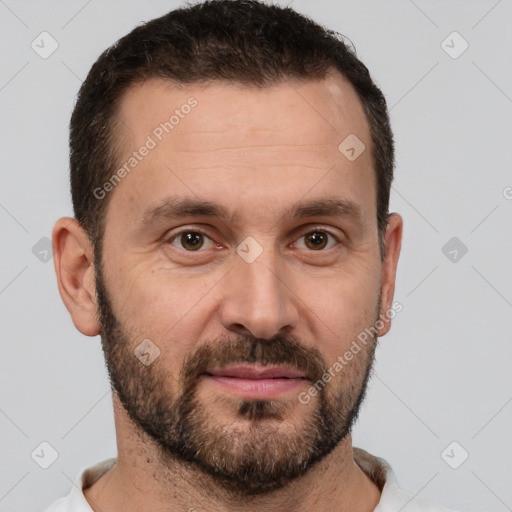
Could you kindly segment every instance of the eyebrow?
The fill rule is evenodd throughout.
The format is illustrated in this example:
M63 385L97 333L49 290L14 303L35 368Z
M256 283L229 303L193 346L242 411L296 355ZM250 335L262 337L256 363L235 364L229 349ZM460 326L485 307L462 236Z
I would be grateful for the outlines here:
M216 218L226 221L233 221L237 216L224 206L211 201L185 197L172 196L167 198L158 206L151 208L143 213L140 223L144 228L161 220L171 220L186 217L193 217ZM323 198L294 203L290 208L283 213L282 218L302 218L326 216L333 217L344 217L361 223L364 218L362 208L351 200L336 198Z

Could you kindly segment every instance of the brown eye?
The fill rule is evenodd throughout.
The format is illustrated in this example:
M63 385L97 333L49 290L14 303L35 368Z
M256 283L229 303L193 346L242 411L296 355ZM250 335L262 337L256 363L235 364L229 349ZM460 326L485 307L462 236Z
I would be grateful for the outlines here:
M201 233L193 232L183 232L180 237L180 241L183 247L188 250L194 251L199 249L203 246L204 242L204 238Z
M339 242L335 235L323 230L315 230L306 233L301 236L297 242L300 249L304 249L312 251L321 252L325 249L329 249L335 246Z
M208 243L213 244L213 243L209 237L203 233L198 231L182 231L171 238L168 243L170 243L179 249L183 249L189 252L196 251L207 248L205 247Z
M316 231L315 232L309 233L304 236L305 241L306 245L309 249L315 250L324 249L328 242L328 234L324 232Z

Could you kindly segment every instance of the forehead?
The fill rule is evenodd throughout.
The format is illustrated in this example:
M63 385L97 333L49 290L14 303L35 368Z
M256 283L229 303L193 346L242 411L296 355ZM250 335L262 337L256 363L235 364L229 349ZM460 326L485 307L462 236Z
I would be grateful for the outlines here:
M113 208L124 208L131 220L139 220L147 211L149 206L155 207L168 196L193 196L197 199L216 200L247 210L251 205L261 217L260 206L270 211L297 205L297 200L309 194L309 199L339 191L340 199L358 200L362 211L373 209L375 184L369 127L361 102L352 86L339 73L331 73L323 80L285 81L269 87L259 88L227 82L181 86L161 79L151 79L133 86L125 93L119 105L116 134L119 168L125 166L124 178L116 184L112 199ZM366 148L357 159L351 161L343 151L352 147L357 151Z
M129 88L121 98L118 117L121 121L117 129L118 142L131 147L137 143L137 137L152 133L159 124L169 120L176 113L181 120L190 98L195 97L199 108L195 108L186 123L177 122L172 131L173 138L168 143L194 142L188 137L192 131L200 130L205 134L215 135L217 131L233 130L231 136L245 137L249 131L269 132L269 146L274 140L275 131L279 131L280 141L288 140L292 143L306 136L313 144L335 143L350 133L357 134L362 140L369 135L369 127L360 99L351 84L338 72L331 71L325 79L284 81L269 87L260 87L224 81L216 81L205 84L182 85L156 78L152 78ZM302 117L305 122L297 123L298 116Z

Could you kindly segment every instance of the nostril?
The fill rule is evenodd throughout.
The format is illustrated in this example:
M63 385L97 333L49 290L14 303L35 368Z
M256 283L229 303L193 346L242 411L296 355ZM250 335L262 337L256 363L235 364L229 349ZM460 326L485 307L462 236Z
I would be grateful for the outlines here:
M242 324L238 323L234 323L231 327L232 330L240 334L250 334L249 328L248 330L247 327Z

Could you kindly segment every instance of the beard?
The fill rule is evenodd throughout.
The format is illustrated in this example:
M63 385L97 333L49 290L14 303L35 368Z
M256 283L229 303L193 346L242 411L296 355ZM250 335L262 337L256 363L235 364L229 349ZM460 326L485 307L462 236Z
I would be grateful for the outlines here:
M203 343L185 358L178 375L172 375L159 358L146 367L133 353L140 340L132 339L115 315L105 285L101 265L96 265L96 289L102 346L111 385L138 433L156 447L161 463L170 467L177 463L204 473L229 494L246 497L264 494L284 487L290 482L302 476L317 463L327 457L350 433L364 398L374 358L376 338L372 338L351 361L328 383L322 382L315 397L306 405L296 399L260 400L217 395L207 401L198 392L207 369L240 363L258 363L262 365L287 365L302 371L311 385L321 380L329 368L317 348L308 347L293 335L279 335L267 340L239 334ZM236 419L218 421L218 411L225 411L227 419L234 414ZM376 315L380 310L380 295ZM162 345L168 341L160 340Z

